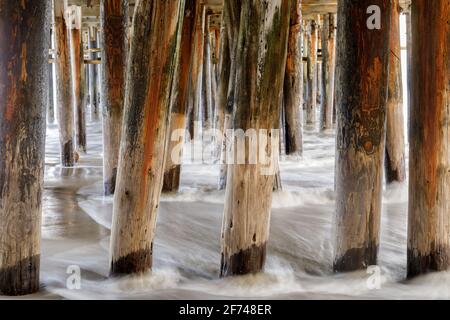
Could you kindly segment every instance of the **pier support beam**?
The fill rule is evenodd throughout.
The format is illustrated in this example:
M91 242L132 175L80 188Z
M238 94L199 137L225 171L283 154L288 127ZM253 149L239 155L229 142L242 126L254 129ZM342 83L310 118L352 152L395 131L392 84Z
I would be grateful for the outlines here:
M180 186L181 166L180 161L173 161L177 158L181 161L183 153L182 146L177 155L176 150L179 145L184 143L183 137L176 141L172 141L172 135L186 129L187 109L188 104L190 67L192 62L195 20L196 4L199 0L186 0L184 11L183 25L182 30L180 48L180 52L174 78L174 86L171 99L171 119L170 128L168 132L168 143L167 154L164 171L164 175L163 192L177 192Z
M43 184L44 173L46 113L47 99L49 38L48 33L50 26L50 1L22 0L24 1L0 1L0 8L0 91L0 294L15 296L30 294L39 290L40 245Z
M221 64L228 63L229 70L224 72L229 74L228 80L226 83L221 80L220 87L219 108L223 109L224 120L223 129L221 157L221 163L219 175L218 190L226 190L228 174L228 162L227 158L228 148L231 144L233 137L231 137L227 134L229 130L233 128L233 114L235 107L236 72L237 66L236 58L241 14L242 0L237 0L233 1L224 1L223 18L223 23L225 26L224 36L228 36L227 43L229 54L228 58L225 53L220 54L230 61L223 60ZM224 73L222 77L226 76Z
M322 16L323 18L322 35L321 39L322 43L322 69L321 86L322 90L321 103L320 130L331 130L333 126L334 98L335 68L335 27L334 14L330 13Z
M241 5L239 37L236 59L236 78L234 102L236 106L234 123L235 127L244 130L253 129L257 132L279 128L279 118L285 72L289 27L290 7L291 0L261 1L245 1ZM259 151L271 160L272 168L271 174L264 175L264 166L260 157L257 164L250 164L250 160L254 154L250 150L251 142L245 143L245 164L233 164L229 166L222 233L222 249L221 276L237 275L260 272L264 267L268 237L273 187L277 168L276 163L274 145L263 145L259 138Z
M71 65L73 107L75 111L75 128L76 150L81 153L86 153L87 149L86 134L85 100L84 61L82 46L81 24L82 20L81 11L81 7L77 6L72 6L68 8L69 30L70 39Z
M408 278L431 271L440 271L447 270L450 265L450 218L449 214L450 182L448 177L450 169L450 107L450 0L414 0L412 4L412 63L413 67L412 84L409 178L408 260Z
M64 14L67 2L66 0L55 0L54 10L55 36L55 59L56 65L55 69L56 77L56 97L58 112L57 111L60 141L61 159L61 165L65 167L72 167L75 165L74 134L74 113L72 97L73 96L72 89L71 67L70 60L70 38L66 19Z
M403 102L402 77L401 55L400 42L400 9L399 0L392 0L392 10L390 42L390 62L387 115L386 150L385 161L386 179L387 183L398 182L402 182L406 179L405 158L405 138L404 125Z
M303 72L302 49L302 23L301 0L292 0L288 48L284 86L285 129L285 149L287 155L301 156L303 151L303 139L302 135L303 121Z
M89 64L89 90L91 118L92 121L99 121L98 90L98 66L94 64ZM89 39L88 48L92 50L94 49L98 49L98 38L97 27L91 26L88 31L89 35ZM90 60L95 60L98 58L98 54L95 52L90 52Z
M334 271L351 271L365 268L377 263L380 232L383 164L385 148L386 119L389 61L389 35L392 8L390 0L341 0L338 4L337 59L336 63L337 85L336 96L338 118L336 154L336 189L335 248ZM374 5L380 8L380 29L366 27L369 19L368 8Z
M306 113L307 117L306 122L307 125L314 125L316 122L317 93L317 62L318 40L317 42L318 34L317 25L315 21L310 21L308 24L308 29L306 33L307 37L306 39L307 47L307 90Z
M101 34L101 47L103 47L101 80L102 82L101 91L102 95L101 106L103 117L103 183L105 195L112 195L115 191L117 170L118 166L124 102L126 65L128 49L127 29L128 27L128 13L129 7L128 0L101 0L101 22L103 31Z
M165 156L166 134L168 127L170 100L175 63L179 48L179 38L177 32L181 28L184 0L162 1L140 1L136 3L133 22L133 36L131 42L124 113L124 126L122 133L119 165L114 203L111 243L111 275L121 274L140 273L150 270L152 266L153 243L159 200L162 188Z

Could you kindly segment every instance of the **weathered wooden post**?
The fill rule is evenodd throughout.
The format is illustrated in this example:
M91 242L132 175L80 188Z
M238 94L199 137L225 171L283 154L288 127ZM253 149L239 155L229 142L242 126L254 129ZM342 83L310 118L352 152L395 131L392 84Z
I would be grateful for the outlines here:
M184 143L183 137L176 141L172 141L172 134L186 129L187 108L188 102L189 78L189 72L191 64L193 52L193 47L195 20L196 6L197 0L186 0L185 5L183 23L181 34L180 53L178 57L177 66L175 70L174 81L174 85L171 98L171 119L170 128L168 132L168 143L167 154L164 171L163 192L178 192L180 184L181 166L172 156L178 156L181 161L182 155L183 149L181 149L179 155L174 155L177 145Z
M334 14L330 13L323 15L322 36L322 72L321 83L322 91L321 106L320 129L323 130L328 130L332 129L333 123L334 90L335 68L335 27Z
M302 4L301 0L292 0L291 9L290 26L288 48L286 67L286 73L284 83L284 99L285 121L285 149L287 155L301 156L303 151L303 139L302 135L303 121L303 72L302 49Z
M40 247L40 234L44 170L47 92L48 76L48 56L49 44L48 31L50 27L50 1L22 0L24 1L0 1L0 8L0 91L0 253L0 294L15 296L30 294L39 290Z
M204 133L212 128L212 99L211 66L211 53L210 38L207 21L208 21L208 17L211 13L209 10L205 12L204 26L203 29L203 45L202 74L201 105L201 109L202 131L203 135Z
M111 274L120 274L147 272L152 266L153 243L159 199L162 188L165 156L166 134L168 126L170 98L176 57L179 47L178 31L181 27L184 1L180 0L167 1L152 0L148 1L137 1L135 9L133 23L133 33L128 67L127 88L125 95L124 126L122 133L119 165L114 203L111 243Z
M222 16L221 29L220 53L219 72L219 76L217 92L217 99L216 97L217 104L216 108L217 112L216 119L217 117L217 123L216 127L222 134L222 139L218 143L217 149L218 157L224 156L223 148L224 146L223 141L224 137L225 117L225 111L227 103L228 93L228 88L230 80L231 59L230 56L230 43L225 20L225 15L223 12ZM225 164L221 164L221 168L225 167Z
M285 72L289 28L290 0L261 1L243 0L240 10L241 16L236 59L236 78L234 102L236 107L234 126L245 131L249 129L259 130L279 128L279 116ZM269 175L264 175L261 170L264 166L261 162L251 165L248 160L255 155L251 153L250 143L245 143L245 164L233 164L229 166L222 235L222 250L221 275L225 276L256 273L263 269L266 255L266 246L268 239L272 195L276 171ZM259 145L259 151L269 157L274 157L271 146ZM233 2L236 0L225 0L225 2Z
M91 116L91 120L95 121L99 121L99 115L98 96L97 98L98 92L97 84L98 80L98 70L97 65L93 64L89 64L89 92L90 100ZM98 54L94 51L98 49L97 32L97 28L92 25L89 29L89 40L88 47L90 51L91 49L90 56L90 60L95 60L98 58Z
M240 22L241 9L242 5L242 0L237 0L233 1L224 1L223 16L223 22L226 28L225 34L228 37L226 45L228 46L229 54L228 58L229 62L226 60L222 61L223 64L228 62L229 66L229 70L224 72L229 74L228 81L221 84L219 102L224 111L223 110L224 123L222 132L223 134L222 138L221 163L219 175L218 189L223 191L226 187L228 174L227 155L228 149L226 147L230 145L233 138L227 135L228 130L233 129L233 114L235 107L236 72L237 66L236 57L237 51ZM222 76L226 76L224 73Z
M405 13L406 26L407 54L407 87L408 93L407 91L408 101L408 115L411 109L412 91L411 93L412 87L412 75L413 71L412 60L412 51L411 16L411 6L409 4L408 9ZM410 134L410 122L411 118L407 116L407 137L409 140Z
M201 98L202 78L204 43L205 9L203 1L198 1L196 5L197 6L195 15L195 33L193 45L193 52L190 81L190 88L193 100L191 105L189 107L188 113L190 113L190 119L189 130L192 139L196 134L196 130L200 129L193 127L200 119L201 104L200 106Z
M53 51L55 50L49 50L52 52L49 54L48 73L49 85L47 111L47 122L52 125L55 121L54 97L54 88L53 90L54 82L54 58ZM51 27L50 36L50 48L53 48L52 44L53 42L53 31ZM54 24L53 22L52 25Z
M56 91L56 97L58 112L57 111L59 129L61 154L61 165L67 167L72 167L75 163L74 136L74 114L72 96L72 82L71 73L70 50L70 43L67 22L65 18L65 10L67 6L67 0L54 0L55 39L55 51Z
M350 271L368 267L377 263L379 240L381 208L383 163L385 147L386 111L388 84L390 23L392 6L390 0L343 0L338 3L337 59L336 61L338 123L337 132L336 159L336 215L334 224L336 229L334 271ZM375 15L371 9L375 8Z
M102 59L102 68L101 79L102 83L101 90L102 97L101 102L101 107L103 115L103 182L105 195L112 195L115 191L117 170L118 166L123 113L123 108L125 89L125 80L128 45L127 33L128 21L128 9L129 5L128 0L101 0L101 23L103 31L101 35Z
M399 0L392 0L391 36L390 45L390 65L388 93L387 116L386 147L385 163L386 175L386 179L388 183L395 182L402 182L406 179L405 158L405 138L404 127L403 104L402 76L400 38L400 9Z
M408 255L408 278L431 271L442 271L447 270L450 264L450 248L449 244L450 234L449 198L450 182L448 177L450 170L450 129L450 26L449 22L450 12L450 0L414 0L412 4L412 63L414 67L412 78L411 124L410 141L409 184Z
M307 116L306 123L309 125L314 125L316 121L317 94L317 57L318 45L317 38L318 34L316 22L313 20L308 23L307 40L306 38L307 44L307 90L306 112Z
M70 38L71 65L73 106L75 111L75 128L76 148L78 152L85 153L87 149L86 134L86 126L84 98L85 93L84 82L84 60L82 46L81 29L82 15L80 6L70 6L68 9L68 26Z

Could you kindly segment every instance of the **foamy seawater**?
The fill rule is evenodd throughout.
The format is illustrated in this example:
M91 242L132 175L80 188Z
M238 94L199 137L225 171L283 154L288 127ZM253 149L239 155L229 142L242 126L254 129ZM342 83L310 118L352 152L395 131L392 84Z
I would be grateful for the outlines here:
M101 125L92 122L88 127L88 154L82 156L76 168L63 170L59 165L58 132L56 126L50 125L48 130L43 221L42 225L41 292L27 298L86 299L274 299L446 299L450 297L450 274L446 272L432 274L406 282L406 253L407 185L395 185L384 191L384 201L379 265L381 278L379 290L368 285L371 275L364 271L345 274L333 274L331 268L333 251L332 228L335 196L334 189L334 134L318 134L315 130L305 132L305 149L303 159L281 161L281 172L284 191L274 194L270 239L265 273L224 279L219 279L220 255L220 239L224 193L216 190L219 168L215 165L200 165L187 163L183 166L181 190L179 194L163 195L159 211L155 244L153 272L146 275L115 278L108 278L108 256L112 209L112 197L102 197L102 148ZM73 265L81 269L81 289L73 290L67 289L68 270Z

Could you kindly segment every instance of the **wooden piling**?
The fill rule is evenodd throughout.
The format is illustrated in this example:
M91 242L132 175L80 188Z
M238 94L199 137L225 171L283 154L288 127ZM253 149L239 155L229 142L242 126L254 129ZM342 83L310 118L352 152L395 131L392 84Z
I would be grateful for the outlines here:
M233 115L235 107L236 72L237 67L236 56L237 52L240 23L242 0L236 0L234 1L224 1L223 15L224 19L223 23L226 27L226 33L228 37L227 41L229 48L229 62L224 61L224 63L229 63L229 76L227 83L221 88L220 99L221 108L224 108L224 120L222 141L221 162L219 175L218 190L226 190L228 174L227 153L233 137L228 136L229 130L233 128Z
M47 123L52 124L55 122L55 116L54 95L54 70L53 63L52 61L48 63L48 71L49 77L48 75L49 82L48 87L49 89L48 94L47 115ZM51 30L50 35L50 47L53 42L52 40L53 36L53 30ZM48 56L53 60L53 53Z
M48 73L48 51L50 46L48 34L51 8L49 1L22 0L24 1L0 1L0 8L0 91L0 294L15 296L30 294L39 291L40 242L45 150L45 138Z
M212 101L212 90L211 67L211 49L210 38L207 21L208 21L207 17L212 13L208 11L205 14L203 33L203 47L202 72L201 109L202 131L203 136L208 130L212 129L212 116L213 112ZM205 142L207 145L207 141L203 141L205 145Z
M322 70L321 85L322 89L321 106L320 128L322 131L327 130L331 130L333 126L334 91L335 73L335 27L334 14L330 13L323 15L322 36Z
M127 27L128 29L128 15L129 5L128 0L101 0L101 23L103 31L100 38L102 51L101 93L102 97L101 102L101 108L103 115L103 183L105 195L112 195L115 191L117 170L118 166L123 113L123 109L125 89L126 68L128 48Z
M385 142L389 60L389 34L392 5L390 0L343 0L338 3L338 17L336 75L337 79L336 98L338 118L336 154L336 187L335 248L334 271L351 271L364 268L376 264L379 244L382 188L382 179ZM380 8L381 29L369 29L366 24L371 15L366 12L372 4Z
M81 153L86 153L87 149L86 134L86 124L84 98L85 93L84 80L84 60L82 47L81 28L82 17L81 14L81 7L77 6L71 6L68 10L70 46L71 58L70 57L71 64L72 86L73 107L75 111L75 132L76 150Z
M74 122L74 114L72 96L72 85L70 55L70 36L68 30L67 22L64 15L67 4L67 0L55 0L54 11L55 35L55 56L56 94L58 123L59 129L61 157L61 164L65 167L72 167L75 165Z
M410 141L409 180L409 202L407 271L410 278L431 271L443 271L448 269L450 265L450 229L449 202L450 181L448 177L450 170L450 129L450 26L449 22L450 12L450 0L414 0L412 4L412 63L413 67L412 80L412 88Z
M241 14L236 61L236 77L234 102L236 106L234 126L243 130L252 129L269 129L279 128L279 118L285 72L289 28L290 0L262 1L249 1L243 0L240 9ZM221 276L227 276L254 273L263 270L266 254L266 247L269 235L269 226L272 196L275 174L264 175L262 171L264 164L249 164L250 152L250 143L246 143L246 164L233 164L229 167L222 233L222 249ZM260 146L268 157L272 159L272 147ZM225 2L233 2L236 0L225 0Z
M191 138L195 138L196 132L199 128L195 128L195 125L200 121L201 109L201 99L202 77L204 45L205 7L203 1L197 1L196 5L195 22L195 34L193 44L193 53L189 88L190 88L192 96L192 104L190 104L188 112L190 116L189 130Z
M317 26L316 22L313 20L308 22L307 40L307 90L306 113L307 117L306 124L310 125L314 125L316 121L317 95L317 56L318 44L317 40L318 34Z
M98 69L97 65L93 64L89 64L89 90L91 118L92 121L99 121L98 90ZM92 26L89 29L89 39L88 48L92 50L93 49L97 49L98 47L97 28ZM95 52L90 52L90 59L95 61L98 57L98 54Z
M303 151L303 139L302 135L303 121L303 81L302 38L302 4L301 0L292 0L291 7L290 27L286 68L286 73L284 83L284 99L285 121L285 149L287 155L301 156Z
M398 182L402 182L406 179L405 158L405 139L404 124L403 105L402 72L401 60L400 37L400 9L399 0L392 0L392 11L390 39L390 64L389 79L387 113L386 150L385 161L386 179L387 183Z
M184 143L184 139L180 139L172 142L172 134L186 129L187 109L188 104L189 82L189 72L192 60L194 35L195 19L196 7L198 0L186 0L185 5L183 23L181 34L180 52L174 77L174 85L171 100L171 119L170 128L168 132L168 143L167 154L164 171L163 192L177 192L180 186L181 164L175 159L182 160L183 148L179 149L179 153L176 155L176 147Z
M181 27L184 7L184 0L162 1L140 1L136 3L133 21L133 34L127 72L127 89L125 94L124 125L122 133L119 165L114 203L111 242L111 275L146 272L152 267L153 243L159 199L162 188L165 156L166 134L169 125L170 99L175 63L179 48L178 31Z

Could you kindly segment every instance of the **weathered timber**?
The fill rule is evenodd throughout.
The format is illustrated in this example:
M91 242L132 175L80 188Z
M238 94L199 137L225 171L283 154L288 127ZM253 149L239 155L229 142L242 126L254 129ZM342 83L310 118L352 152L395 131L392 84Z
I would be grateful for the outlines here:
M89 90L91 118L92 121L97 121L99 120L98 91L98 66L94 64L89 64ZM88 31L89 35L89 39L88 48L92 50L90 54L90 60L94 61L98 59L98 53L93 50L98 48L97 27L91 26Z
M169 123L171 90L177 52L179 48L179 40L178 31L181 27L184 7L184 0L160 1L140 1L136 3L133 21L133 34L127 72L127 89L125 94L124 123L121 140L120 156L113 210L113 218L111 242L111 275L147 272L151 268L156 220L162 186L165 157L166 135Z
M284 86L284 90L285 130L284 134L285 140L285 150L287 155L301 156L303 151L303 139L302 135L303 121L303 72L302 49L302 25L301 0L292 0L288 48Z
M171 119L170 128L168 134L168 143L167 154L164 171L163 192L177 192L180 186L181 166L180 161L173 161L177 159L182 160L184 137L176 134L186 129L186 124L189 87L189 72L192 60L195 22L196 4L199 0L186 0L185 5L180 47L180 53L178 57L177 66L175 70L174 81L174 86L172 91L171 104ZM178 140L172 139L172 134L179 138ZM178 150L177 154L177 147L182 146Z
M44 165L48 70L48 51L50 44L48 34L50 26L50 1L22 0L24 1L0 1L0 8L0 91L0 294L15 296L30 294L39 290L40 244Z
M82 18L81 13L81 7L75 6L68 7L68 9L70 48L71 57L70 59L71 63L72 89L73 107L75 111L75 146L77 151L85 154L87 150L86 131L86 121L84 99L85 92L84 79L84 62L82 46L81 31L81 22Z
M72 96L72 82L71 73L70 50L70 37L66 20L64 16L64 12L66 8L67 1L63 0L55 0L54 14L55 32L55 57L56 89L57 115L59 130L61 157L61 164L65 167L73 167L75 163L74 122L74 114Z
M403 102L402 77L401 55L400 42L400 9L399 0L392 0L392 11L390 41L390 61L389 82L388 93L387 116L386 146L385 165L387 183L398 182L402 182L406 179L405 158L405 140L404 125Z
M54 95L54 68L53 63L48 63L48 73L49 85L47 110L47 122L52 125L55 121L55 116ZM53 42L53 30L51 30L50 34L49 32L50 38L50 46ZM53 59L53 54L52 53L49 57Z
M306 34L307 52L307 83L306 118L306 124L310 125L314 125L316 121L317 95L317 59L318 43L317 39L318 35L317 25L315 21L310 21L308 24L308 29Z
M190 115L189 124L189 130L191 138L195 137L199 128L195 127L200 120L201 108L202 69L203 67L204 39L205 13L204 3L198 0L196 4L194 40L193 43L193 50L191 70L190 81L189 87L192 95L192 102L189 106L188 114Z
M386 118L389 59L389 35L392 5L390 0L341 0L338 5L338 20L336 66L336 74L337 80L336 97L338 117L336 153L336 185L335 248L334 271L351 271L377 264L380 231L383 164L385 147ZM368 29L367 21L370 17L366 10L372 5L379 6L381 29Z
M410 145L409 180L409 207L407 269L408 277L416 276L430 271L443 271L448 269L450 264L450 226L449 205L450 181L448 177L450 170L450 129L450 26L449 22L450 12L450 0L414 0L412 4L412 63L414 67L412 75Z
M221 162L219 175L218 190L226 190L228 174L228 161L227 156L233 137L228 135L228 134L233 127L233 114L235 107L236 72L237 68L236 56L237 52L240 23L242 0L238 0L234 1L224 1L223 17L224 21L223 22L226 27L226 32L229 49L229 79L227 82L228 88L222 87L224 91L220 93L221 97L220 96L222 106L219 108L224 108L224 120L222 141Z
M115 191L117 170L119 159L120 140L121 136L125 87L125 78L128 47L127 31L128 25L128 11L129 5L128 0L101 0L101 23L103 31L100 38L102 51L101 93L102 97L101 102L101 108L103 116L103 183L105 195L112 195Z
M334 14L330 13L322 16L323 17L322 30L322 35L321 39L322 43L322 65L321 72L322 70L321 85L322 90L321 99L321 105L320 128L323 131L332 129L333 123L334 94L335 72L335 27Z
M270 130L279 127L279 118L285 72L289 28L290 0L262 1L251 1L243 0L241 6L240 25L236 58L236 77L234 102L236 106L234 120L234 127L245 131L251 128L256 130L265 129ZM250 143L245 143L246 164L233 164L229 166L222 234L222 249L221 276L239 275L259 272L263 269L266 255L266 245L268 240L271 205L275 173L265 175L261 170L265 167L261 161L256 164L250 164ZM276 161L273 146L270 142L267 146L259 145L273 165ZM224 2L234 2L234 0L227 0Z
M225 112L228 95L228 88L230 80L231 59L230 56L230 43L228 33L227 34L226 22L223 14L222 16L221 34L220 49L219 76L217 94L216 119L217 117L216 128L222 134L221 138L217 140L217 156L221 161L221 169L225 167L225 163L222 163L222 157L226 154L224 150L225 144L223 143L225 122ZM221 173L219 177L225 178Z
M207 24L207 19L205 18L205 22L203 38L203 53L202 78L201 101L201 110L202 130L204 149L209 142L210 141L206 141L205 133L212 129L212 118L213 114L212 97L212 90L211 67L211 48L210 37ZM206 11L204 16L208 16L211 12Z

